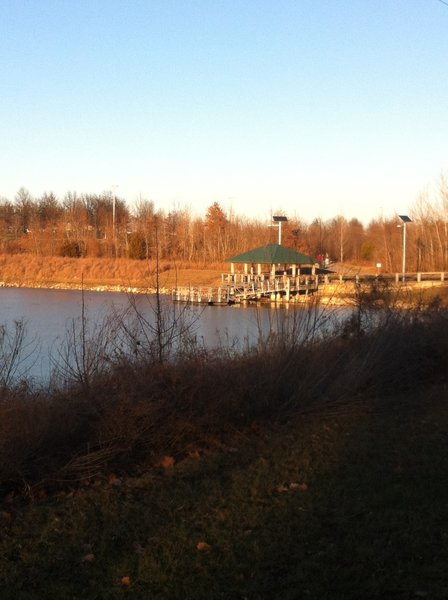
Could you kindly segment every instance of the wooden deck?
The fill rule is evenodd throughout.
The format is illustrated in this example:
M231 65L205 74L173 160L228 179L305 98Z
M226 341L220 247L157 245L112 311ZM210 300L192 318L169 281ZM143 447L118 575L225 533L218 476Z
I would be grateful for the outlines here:
M269 278L251 275L230 274L222 277L222 285L218 287L177 287L172 290L172 297L174 301L214 305L225 305L238 304L244 302L255 302L268 301L273 302L298 301L318 291L318 278L314 276L299 276L295 277L285 276L278 276Z
M346 275L333 274L329 275L300 275L296 276L284 275L271 276L248 274L223 274L221 286L215 287L198 286L192 287L185 286L173 288L171 292L173 301L198 304L219 305L230 305L255 302L299 302L303 301L320 290L324 292L337 284L347 284L368 283L378 279L374 276ZM381 275L380 278L396 285L411 287L417 287L438 284L447 285L447 280L443 271L433 273L407 273L404 283L401 274L393 274Z

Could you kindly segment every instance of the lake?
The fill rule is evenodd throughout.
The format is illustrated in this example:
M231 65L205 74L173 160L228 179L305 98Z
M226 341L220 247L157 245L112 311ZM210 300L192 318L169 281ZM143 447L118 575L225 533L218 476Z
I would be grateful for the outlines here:
M103 292L17 288L0 288L0 324L6 326L9 333L13 331L15 321L24 321L26 325L26 350L16 377L27 375L40 382L48 381L53 361L57 359L69 329L80 330L81 317L83 309L90 329L101 323L105 317L113 312L121 316L130 305L130 297L126 294ZM190 325L188 333L197 343L209 349L221 346L240 350L267 337L271 333L284 334L293 321L297 326L297 316L301 314L301 326L304 331L318 324L322 331L329 315L324 318L321 308L313 314L299 307L285 305L275 308L269 305L208 306L173 304L170 298L162 298L162 304L169 320L182 313L182 319ZM154 296L135 295L131 298L131 302L148 323L154 323Z

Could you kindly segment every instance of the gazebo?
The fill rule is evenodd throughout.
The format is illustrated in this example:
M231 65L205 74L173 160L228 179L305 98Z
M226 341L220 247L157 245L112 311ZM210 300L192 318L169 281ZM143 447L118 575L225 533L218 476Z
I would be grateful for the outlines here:
M222 274L222 285L216 289L210 288L176 288L172 291L174 300L181 301L214 304L232 304L244 302L267 300L275 302L288 301L299 301L299 297L305 297L318 291L318 275L316 271L316 260L311 257L279 244L269 244L232 257L225 260L231 265L231 272ZM243 270L235 271L235 265L244 265Z
M269 275L273 280L279 270L278 275L284 275L288 274L294 277L300 274L300 270L302 266L311 267L311 274L315 275L316 260L311 257L279 244L267 244L267 245L257 248L225 260L230 263L231 269L231 275L235 275L235 264L244 264L244 275L249 275L254 276L256 270L256 274L259 278L265 273Z

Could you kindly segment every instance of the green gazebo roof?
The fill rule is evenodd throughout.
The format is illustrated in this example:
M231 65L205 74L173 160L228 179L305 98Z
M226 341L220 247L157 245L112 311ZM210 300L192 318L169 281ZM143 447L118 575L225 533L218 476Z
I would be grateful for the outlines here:
M313 258L289 248L276 244L268 244L268 245L257 248L231 258L226 259L226 262L234 263L257 264L277 264L314 265L317 261Z

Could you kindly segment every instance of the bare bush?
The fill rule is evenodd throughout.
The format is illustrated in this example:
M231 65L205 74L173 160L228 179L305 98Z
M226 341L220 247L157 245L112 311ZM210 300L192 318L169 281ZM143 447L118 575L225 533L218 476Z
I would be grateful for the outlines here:
M195 343L195 327L201 315L192 311L188 305L181 307L172 303L158 294L151 296L134 295L130 294L128 298L128 307L120 313L115 313L114 320L117 324L114 341L115 356L123 361L132 362L136 364L157 362L162 363L184 354L187 350L191 351Z
M83 293L80 317L71 320L66 331L66 335L62 343L50 357L52 368L52 381L54 385L66 387L76 383L86 388L90 387L92 381L107 372L111 367L118 324L112 314L106 314L102 319L92 322L88 317L85 301Z
M66 357L64 373L73 385L64 391L47 395L12 397L0 406L0 478L16 485L30 484L44 478L71 480L100 474L110 469L130 471L139 463L155 465L159 456L182 457L193 446L220 447L259 423L266 423L313 411L348 410L361 399L405 397L406 391L434 384L446 384L446 357L448 353L448 316L441 308L400 310L392 305L376 309L386 317L373 319L360 335L349 335L313 306L308 307L310 312L276 312L275 333L258 346L250 344L240 352L217 349L179 352L187 343L181 340L184 334L188 340L191 332L181 319L170 326L169 312L154 320L155 305L146 306L147 298L132 303L123 325L119 314L105 324L90 327L86 313L82 314L83 326L79 328L73 322L70 331L71 346ZM326 337L319 332L321 324L327 330Z
M25 380L30 369L33 363L33 356L37 356L38 344L36 338L27 338L27 330L26 321L22 320L14 320L12 328L4 324L0 325L0 387L4 389L15 386L19 382Z

